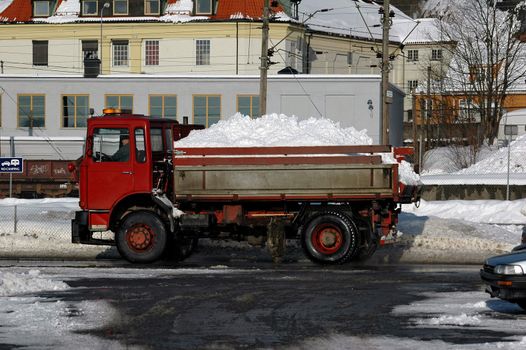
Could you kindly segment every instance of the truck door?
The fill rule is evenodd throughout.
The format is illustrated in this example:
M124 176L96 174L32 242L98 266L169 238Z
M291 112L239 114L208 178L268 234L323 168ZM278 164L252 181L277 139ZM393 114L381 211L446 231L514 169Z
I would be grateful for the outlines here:
M130 138L130 130L125 127L97 127L92 130L91 151L87 151L89 155L88 160L89 164L88 168L87 181L88 207L92 209L105 210L109 210L117 200L126 194L134 191L134 171L130 149L135 149L135 144L133 138Z

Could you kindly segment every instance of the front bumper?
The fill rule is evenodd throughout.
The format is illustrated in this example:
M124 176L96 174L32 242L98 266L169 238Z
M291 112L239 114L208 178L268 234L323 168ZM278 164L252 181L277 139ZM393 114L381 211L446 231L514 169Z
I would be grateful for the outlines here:
M75 219L71 219L71 225L72 243L86 244L91 245L115 245L114 240L96 239L92 237L93 233L89 229L88 219L89 215L88 211L75 211Z
M526 299L526 275L500 275L493 273L491 267L485 267L479 271L481 278L486 284L486 292L490 294L492 297L496 297L505 300L514 301L512 300Z

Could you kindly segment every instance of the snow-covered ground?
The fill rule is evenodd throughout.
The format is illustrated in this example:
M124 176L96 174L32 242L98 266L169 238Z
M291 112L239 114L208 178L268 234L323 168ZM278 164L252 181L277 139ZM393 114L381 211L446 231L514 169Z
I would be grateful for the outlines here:
M119 278L130 279L168 278L180 275L205 275L247 273L247 271L221 266L196 269L174 269L76 268L47 267L39 269L24 267L0 267L0 326L0 344L9 344L27 349L133 349L138 348L90 334L94 333L123 316L118 313L110 301L103 300L65 301L53 298L52 294L42 297L35 296L39 291L67 291L73 289L67 285L68 281L81 278L112 279ZM388 317L408 317L408 323L399 326L423 330L450 329L499 332L510 335L492 343L486 342L456 345L440 339L425 340L388 336L373 336L365 334L353 336L329 332L326 337L314 337L300 341L298 345L278 348L287 350L314 349L354 350L379 349L419 350L425 347L438 350L461 349L510 349L523 349L526 345L526 336L510 334L524 334L526 319L522 318L523 311L516 305L500 300L491 299L481 290L465 292L422 292L417 302L395 306ZM251 274L263 273L261 270L250 270ZM414 267L413 273L418 274L420 267ZM349 271L346 273L361 273Z

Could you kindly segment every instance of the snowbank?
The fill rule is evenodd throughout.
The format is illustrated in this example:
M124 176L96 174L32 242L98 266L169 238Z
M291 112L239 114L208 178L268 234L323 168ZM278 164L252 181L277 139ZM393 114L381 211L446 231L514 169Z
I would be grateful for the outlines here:
M189 136L175 143L175 147L246 147L269 146L312 146L335 145L372 145L372 140L367 134L367 130L359 131L352 127L342 128L339 123L327 118L311 118L299 121L295 116L290 117L285 115L272 114L253 119L244 115L238 114L222 120L206 129L192 131ZM419 177L413 170L410 164L404 161L400 164L400 181L406 184L415 184L419 181ZM393 164L397 162L392 155L382 154L384 163Z
M508 169L508 147L503 147L484 159L465 169L460 170L458 174L476 174L499 173L507 173ZM510 173L526 174L526 134L519 137L509 145L510 160L509 169Z
M26 273L15 273L0 271L0 297L43 291L56 291L69 289L69 287L66 283L59 281L55 281L42 277L39 270L31 270Z

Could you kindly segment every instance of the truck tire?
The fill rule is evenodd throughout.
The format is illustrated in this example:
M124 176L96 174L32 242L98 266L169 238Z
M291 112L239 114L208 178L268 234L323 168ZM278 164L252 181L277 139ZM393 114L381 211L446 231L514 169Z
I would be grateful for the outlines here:
M167 242L167 232L164 224L160 218L154 213L145 211L140 211L129 214L125 217L116 234L116 245L118 250L122 257L131 262L140 263L148 263L153 262L161 258L166 248Z
M322 264L342 264L348 262L354 255L359 242L359 235L356 226L348 216L338 211L326 211L316 215L307 222L302 231L302 246L307 257L314 262Z
M198 244L198 237L183 237L178 239L171 239L168 244L166 251L166 256L168 260L179 262L184 260L192 255L196 251Z

